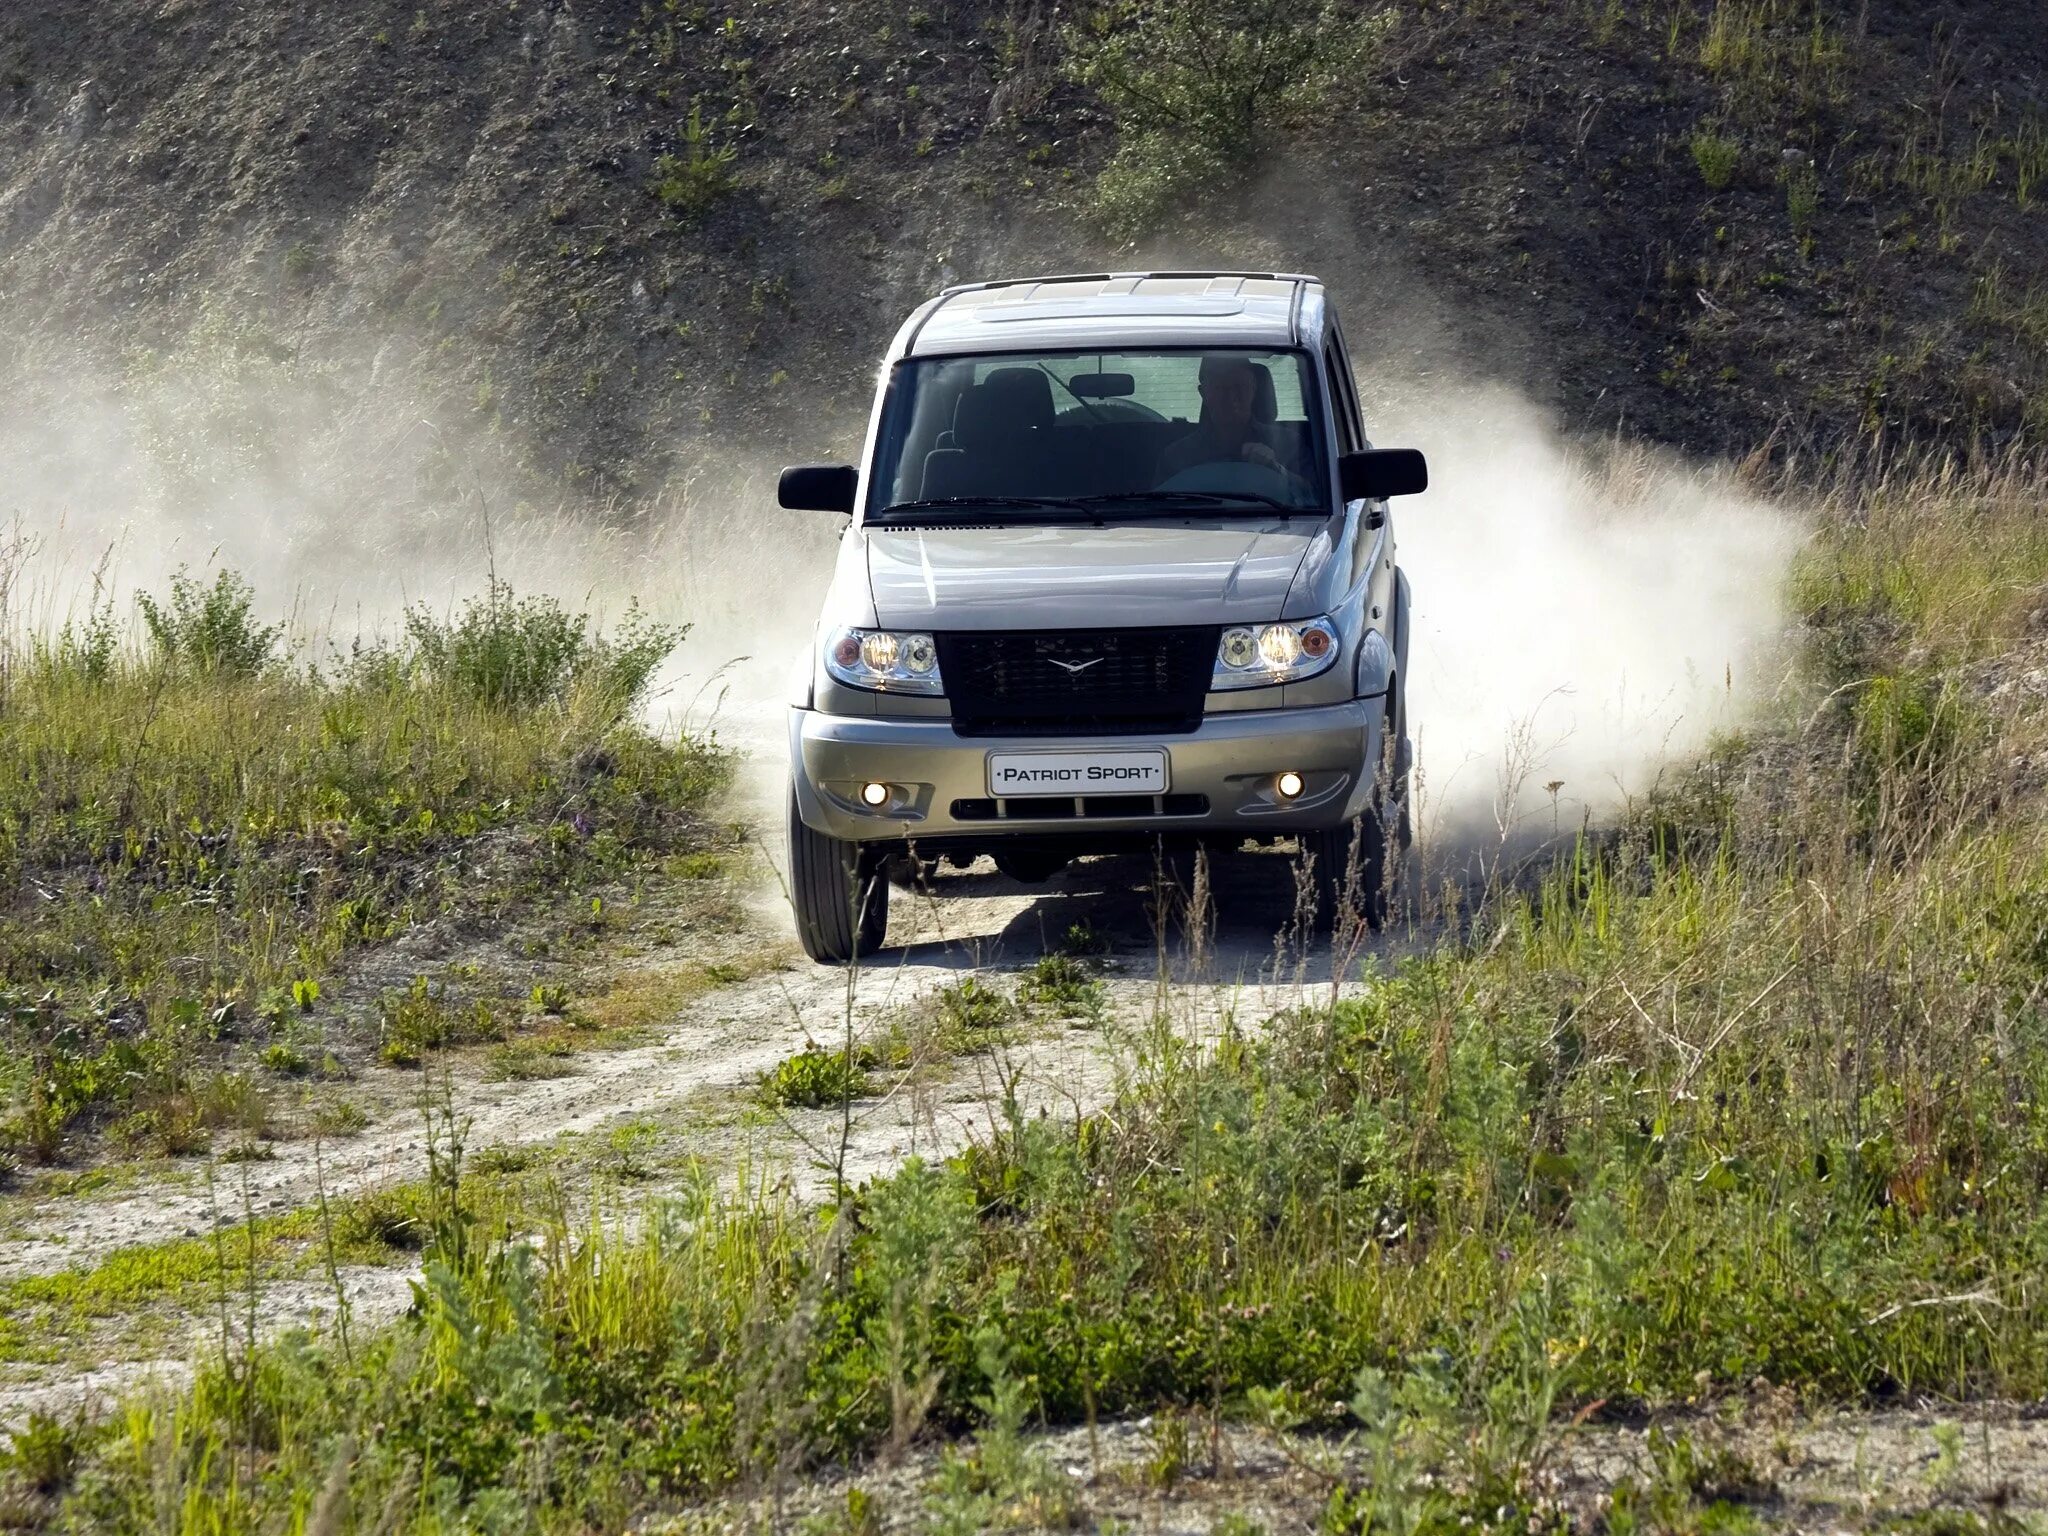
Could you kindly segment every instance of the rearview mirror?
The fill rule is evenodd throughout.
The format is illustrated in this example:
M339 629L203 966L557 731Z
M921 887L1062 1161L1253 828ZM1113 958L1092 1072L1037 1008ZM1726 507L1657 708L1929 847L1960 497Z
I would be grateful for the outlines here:
M787 467L781 473L778 486L778 501L784 509L850 513L854 511L858 472L852 465L809 465Z
M1066 381L1066 386L1074 396L1084 399L1127 397L1135 394L1136 382L1134 374L1127 372L1100 372L1091 374L1079 374Z
M1344 500L1373 499L1420 493L1428 488L1427 461L1421 451L1410 449L1371 449L1342 456L1339 461L1340 484Z

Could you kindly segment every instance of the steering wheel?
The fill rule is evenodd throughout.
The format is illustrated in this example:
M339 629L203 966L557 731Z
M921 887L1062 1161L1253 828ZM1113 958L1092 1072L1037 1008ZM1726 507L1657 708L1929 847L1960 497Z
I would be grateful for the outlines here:
M1180 491L1228 494L1239 492L1272 497L1285 501L1300 501L1306 483L1289 471L1242 459L1219 459L1191 465L1173 475L1156 489L1169 492Z

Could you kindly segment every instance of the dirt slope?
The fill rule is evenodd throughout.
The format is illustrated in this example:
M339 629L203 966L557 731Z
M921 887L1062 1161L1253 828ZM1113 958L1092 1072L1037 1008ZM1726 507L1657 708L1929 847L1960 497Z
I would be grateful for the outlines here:
M1746 451L1770 434L1834 443L1872 433L2000 442L2024 428L2040 376L2044 34L2025 7L1730 0L1666 8L1466 1L1402 13L1374 69L1346 103L1138 249L1116 249L1075 214L1116 136L1102 106L1063 80L1054 14L1035 4L741 3L725 9L612 0L293 6L202 0L57 0L0 16L0 280L19 359L100 355L120 378L202 340L224 372L286 364L316 386L299 415L350 414L380 423L392 492L430 502L457 494L479 455L616 510L752 440L780 454L819 449L857 429L873 353L901 313L939 282L1006 271L1162 260L1315 267L1341 285L1366 364L1479 367L1512 379L1588 430L1628 429L1701 449ZM170 434L234 437L239 424L188 414L162 424ZM665 200L653 189L694 158L707 168ZM1702 141L1726 162L1717 188L1698 162Z

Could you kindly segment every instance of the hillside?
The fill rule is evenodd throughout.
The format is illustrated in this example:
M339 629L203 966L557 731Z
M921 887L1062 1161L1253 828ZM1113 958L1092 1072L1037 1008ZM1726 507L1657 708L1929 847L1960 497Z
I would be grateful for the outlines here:
M1069 5L665 0L49 0L0 8L0 1530L270 1536L378 1532L1327 1532L1334 1536L2026 1536L2048 1517L2048 720L2048 37L2024 8L1893 0L1086 0ZM937 284L1022 269L1205 264L1318 269L1335 287L1381 435L1428 448L1433 484L1396 512L1412 595L1415 842L1384 929L1312 932L1296 847L1082 858L1038 884L905 848L880 952L841 972L800 958L780 881L786 711L766 680L809 643L838 520L772 508L773 466L856 443L884 337Z
M2039 426L2048 271L2048 36L2018 8L1890 1L1692 0L1675 7L1491 0L1393 8L1347 79L1259 124L1255 145L1188 201L1108 236L1093 191L1120 138L1116 112L1077 77L1075 28L1040 5L561 3L380 3L324 8L58 0L0 20L0 284L16 349L11 416L16 452L76 413L51 376L129 401L172 374L176 409L154 411L158 456L245 457L292 492L325 495L334 476L281 461L318 439L386 499L449 500L485 461L530 494L629 506L751 443L773 456L841 442L859 425L873 354L900 314L940 282L1026 269L1160 262L1271 265L1322 271L1346 300L1365 369L1490 374L1530 392L1572 429L1628 432L1707 452L1909 439L1996 446Z

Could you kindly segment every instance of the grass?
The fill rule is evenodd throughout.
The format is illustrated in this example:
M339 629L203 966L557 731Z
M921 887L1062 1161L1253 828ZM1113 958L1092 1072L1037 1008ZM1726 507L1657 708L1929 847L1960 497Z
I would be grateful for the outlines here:
M457 908L503 914L683 851L695 837L694 809L721 781L724 761L712 750L660 743L634 723L631 705L678 634L633 614L612 636L547 600L518 600L500 585L447 620L415 610L401 641L316 661L285 652L276 628L255 621L250 589L226 571L207 584L182 575L128 627L105 605L54 633L8 633L0 660L0 868L10 889L32 894L0 914L0 1144L29 1160L56 1161L96 1130L114 1129L126 1143L173 1154L201 1149L224 1127L260 1133L267 1091L230 1071L238 1050L261 1057L272 1078L302 1070L296 1034L344 1018L331 980L348 954ZM386 1059L406 1063L450 1040L496 1033L492 1021L459 1013L422 983L381 1005Z
M927 1524L960 1531L1069 1516L1066 1485L1035 1459L1023 1428L1180 1406L1338 1435L1369 1472L1332 1483L1326 1530L1577 1529L1541 1468L1562 1427L1583 1414L1660 1412L1777 1384L1811 1404L2038 1396L2048 1389L2048 823L2023 768L2044 722L1983 692L1977 672L2033 633L2026 599L2048 572L2018 467L1870 483L1826 519L1791 580L1806 619L1792 701L1610 828L1497 889L1416 956L1348 981L1339 998L1212 1038L1166 1008L1142 1036L1113 1105L1074 1124L1010 1113L993 1136L943 1164L913 1162L825 1207L802 1206L771 1184L698 1182L652 1220L572 1220L542 1181L487 1197L443 1150L405 1225L425 1273L412 1316L351 1345L287 1343L248 1362L217 1360L131 1432L84 1451L64 1498L73 1524L136 1528L168 1499L224 1510L216 1529L270 1529L340 1478L355 1509L403 1508L412 1528L511 1512L558 1527L618 1528L657 1502L907 1441L925 1427L969 1433L928 1488ZM1662 1431L1600 1513L1601 1529L1748 1530L1760 1495L1751 1470ZM864 1060L815 1046L777 1069L769 1091L787 1102L835 1103L860 1090ZM964 1032L999 1030L1015 1005L975 981L934 1006ZM1058 955L1028 985L1044 1001L1094 982L1082 962ZM1186 1457L1163 1430L1154 1459L1165 1482Z

